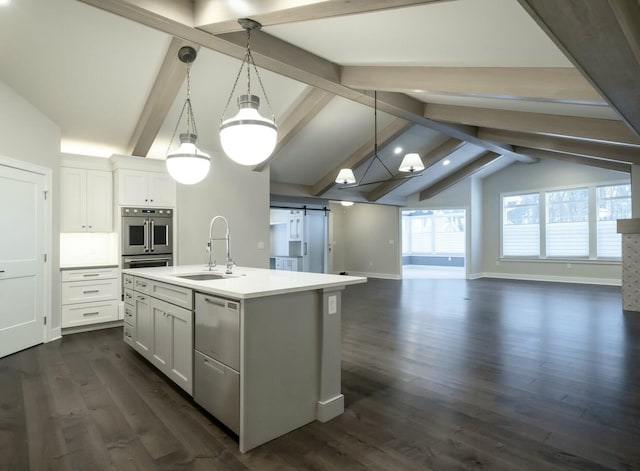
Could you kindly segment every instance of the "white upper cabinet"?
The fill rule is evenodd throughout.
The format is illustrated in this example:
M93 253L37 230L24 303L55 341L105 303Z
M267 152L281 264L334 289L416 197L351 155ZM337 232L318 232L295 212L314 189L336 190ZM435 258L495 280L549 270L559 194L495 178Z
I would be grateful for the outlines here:
M111 232L113 228L113 195L112 174L108 171L80 169L82 168L61 167L61 232Z
M120 169L116 171L118 186L118 205L123 206L176 207L176 184L170 176L165 173L144 171L140 170Z

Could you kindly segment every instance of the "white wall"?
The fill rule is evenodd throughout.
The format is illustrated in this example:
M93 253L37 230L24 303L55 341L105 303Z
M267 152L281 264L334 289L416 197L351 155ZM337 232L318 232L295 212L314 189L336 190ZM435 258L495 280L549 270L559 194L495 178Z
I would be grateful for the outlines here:
M50 317L52 330L58 329L60 325L59 267L59 186L60 148L60 129L43 114L2 82L0 82L0 155L10 158L27 162L51 169L52 173L52 187L49 194L52 199L52 232L50 236L52 249L49 260L51 264L52 276L51 280L52 284L51 313Z
M619 263L605 263L593 261L575 262L533 261L510 261L500 260L500 194L507 192L525 192L531 190L568 187L577 185L629 181L629 174L580 165L571 164L553 160L543 160L535 164L514 164L484 179L483 184L483 208L483 272L485 276L490 276L525 279L541 279L561 281L577 281L599 283L619 284L621 276L621 268Z
M195 185L177 185L177 234L178 264L205 264L208 258L205 248L208 239L210 220L217 215L222 215L228 220L230 228L230 254L236 265L269 268L270 237L269 232L269 169L256 173L249 168L233 163L225 155L215 154L212 158L211 170L206 179ZM215 241L214 246L214 256L219 265L224 264L226 256L223 241ZM214 228L214 237L224 237L224 224L218 221Z
M397 279L401 278L400 251L400 212L397 206L389 206L357 203L349 207L331 204L334 246L333 263L333 272L347 271L351 274L360 274L373 277Z

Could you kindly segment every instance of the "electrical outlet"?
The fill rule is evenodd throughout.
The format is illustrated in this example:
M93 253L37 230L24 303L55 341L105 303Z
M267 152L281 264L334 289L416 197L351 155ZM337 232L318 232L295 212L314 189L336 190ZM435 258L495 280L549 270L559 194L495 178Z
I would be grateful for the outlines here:
M328 315L332 315L337 313L337 296L335 295L330 295L332 296L328 296Z

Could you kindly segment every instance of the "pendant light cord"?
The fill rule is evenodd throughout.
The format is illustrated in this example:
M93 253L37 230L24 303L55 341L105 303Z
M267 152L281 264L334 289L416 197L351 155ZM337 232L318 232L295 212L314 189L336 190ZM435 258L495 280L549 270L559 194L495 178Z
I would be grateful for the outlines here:
M264 98L271 114L273 123L275 124L275 114L273 110L269 99L264 87L251 51L250 43L251 33L251 28L245 28L247 32L247 36L246 51L239 70L237 74L231 91L221 116L221 124L224 120L224 117L227 111L241 75L246 62L247 65L247 95L251 95L251 65L253 67L261 89Z
M377 131L377 91L374 91L374 155L372 159L370 159L369 163L359 182L355 185L362 185L365 177L375 160L378 160L389 174L392 178L394 176L393 174L380 158L377 152L378 148Z
M166 154L168 154L171 148L180 124L181 123L186 109L187 134L193 134L197 136L197 130L190 97L191 86L190 81L190 73L191 63L187 63L187 78L186 76L187 88L186 99L181 111L168 146Z

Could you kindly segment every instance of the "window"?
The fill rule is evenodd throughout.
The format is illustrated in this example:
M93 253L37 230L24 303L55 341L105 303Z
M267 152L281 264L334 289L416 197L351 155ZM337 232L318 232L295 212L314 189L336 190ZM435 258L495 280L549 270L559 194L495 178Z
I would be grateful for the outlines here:
M597 188L597 256L605 258L621 258L621 236L617 232L617 219L625 219L631 217L631 185L602 186Z
M631 218L631 184L608 185L535 192L522 194L502 196L502 257L582 258L620 258L621 253L620 235L616 233L617 219Z
M465 249L465 210L435 210L403 211L402 219L403 229L403 244L402 249L403 255L464 255Z
M503 197L503 203L502 250L503 256L540 256L539 205L539 193L532 194L528 194L508 196Z
M551 257L589 257L588 189L585 188L577 189L546 192L546 256Z

